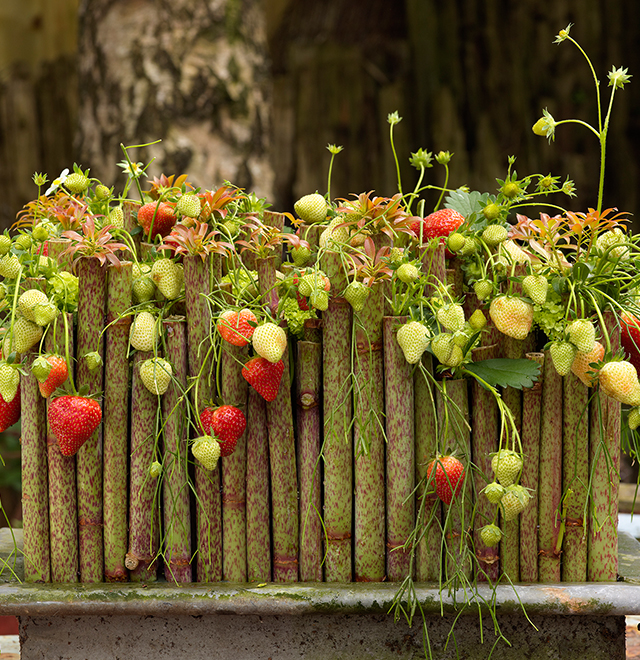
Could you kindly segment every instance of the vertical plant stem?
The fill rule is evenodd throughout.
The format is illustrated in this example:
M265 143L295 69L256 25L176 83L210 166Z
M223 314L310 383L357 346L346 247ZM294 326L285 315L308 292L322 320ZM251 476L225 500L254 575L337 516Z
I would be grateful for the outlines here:
M246 486L247 508L247 581L252 582L263 582L272 580L271 562L270 509L269 448L268 443L266 401L252 388L248 388L247 441L247 479Z
M345 274L340 254L336 252L327 250L322 253L321 262L320 266L329 279L331 284L331 293L333 297L340 296L347 285L347 278Z
M570 488L572 492L568 499L563 548L562 565L562 580L566 582L585 582L587 578L587 557L588 543L584 520L588 493L589 473L589 390L571 371L564 379L563 420L563 490L566 494Z
M238 440L234 453L222 459L222 497L223 545L222 555L223 563L223 577L226 581L237 582L246 582L247 578L246 513L246 506L247 436L246 431ZM246 349L224 342L221 368L222 378L221 383L223 404L232 405L240 409L247 416L247 383L241 373L243 364L246 358Z
M444 245L440 242L435 248L427 247L422 249L422 271L428 277L428 281L425 287L425 296L429 297L435 294L446 281L446 267Z
M351 393L351 305L342 298L330 298L328 309L323 314L323 392L324 432L323 436L324 488L325 562L325 581L330 582L350 582L352 578L352 543L353 453L351 439L351 427L353 411Z
M187 381L188 367L187 328L182 318L166 319L164 326L166 330L165 357L172 366L173 380L162 399L162 416L164 421L163 490L164 548L165 578L179 583L187 583L192 581L191 551L191 524L188 443L189 431L186 416L186 404L184 397Z
M561 577L560 566L560 556L556 551L557 538L560 527L560 506L562 495L562 476L563 384L562 377L558 375L549 354L545 352L543 371L542 416L540 446L539 487L539 547L538 570L540 582L559 582Z
M384 445L383 420L384 406L382 340L383 292L381 285L377 284L372 287L365 309L354 321L356 350L354 369L354 414L355 420L354 437L355 475L355 541L354 545L355 563L355 580L360 581L382 581L385 576L385 520Z
M281 232L283 231L285 220L285 214L267 210L263 212L263 222L266 226L275 228ZM282 246L280 246L275 251L274 255L275 257L275 268L279 269L282 262Z
M321 422L320 415L322 375L322 344L300 340L297 345L296 378L297 420L297 448L300 500L300 581L322 581L322 563L321 490L321 473L320 450Z
M404 547L414 526L415 509L413 496L415 471L414 411L414 395L412 373L412 367L406 360L396 338L398 327L407 321L407 317L392 317L383 318L384 364L384 384L387 448L386 457L387 498L386 503L387 533L387 579L391 581L402 581L410 572L410 554Z
M424 372L434 373L431 354L423 354L422 361L423 371L419 366L414 372L414 424L417 490L416 501L418 535L418 543L416 559L416 579L421 582L439 582L441 575L441 528L442 520L441 503L435 494L425 494L425 483L428 464L435 457L437 450L437 421L435 399L433 391L433 385Z
M520 581L532 583L538 581L538 490L539 458L542 410L542 390L544 386L544 372L542 368L544 361L544 353L527 353L526 357L541 365L541 372L539 377L532 387L524 389L522 395L522 426L521 437L524 460L520 484L530 490L531 498L527 506L520 516Z
M78 528L76 478L76 456L63 457L56 439L47 424L48 467L49 471L49 507L51 550L51 580L55 583L73 583L78 581ZM48 333L45 340L46 351L66 356L64 331L59 331L63 324L59 321L57 325L55 342L53 331ZM73 360L73 337L69 336L69 355ZM68 327L72 329L72 315L68 314ZM68 368L70 373L73 368L72 363Z
M146 389L141 380L139 372L140 364L153 356L153 352L138 352L134 355L131 394L131 443L129 488L130 496L129 521L129 548L125 560L126 566L131 572L131 580L136 582L155 580L157 569L156 557L159 544L159 522L156 480L150 477L149 469L156 455L156 432L159 401L157 396Z
M264 303L269 309L271 314L275 317L278 308L279 300L276 285L277 280L275 267L276 261L276 256L256 259L256 263L260 293L263 299Z
M132 262L123 262L120 267L109 266L107 270L107 323L105 357L104 440L103 480L104 486L104 557L106 581L126 581L128 576L124 562L127 549L127 503L128 421L129 362L127 356L131 316L121 316L131 306Z
M104 572L103 531L103 501L102 424L77 452L77 476L80 564L81 581L87 583L103 582ZM103 388L103 371L99 368L90 373L84 357L88 352L97 351L104 360L103 338L101 334L104 326L106 299L106 267L101 265L97 258L84 257L79 260L76 271L79 279L77 318L78 327L76 356L77 360L76 387L88 386L90 394L100 392Z
M486 546L479 535L482 527L493 522L495 508L480 491L493 479L490 454L497 451L499 434L498 415L498 407L494 395L474 380L471 387L472 401L471 407L472 439L472 457L477 469L474 473L475 490L477 497L474 524L474 544L478 566L477 580L495 582L499 576L499 548ZM492 345L473 349L473 361L479 361L496 358L497 353L497 345Z

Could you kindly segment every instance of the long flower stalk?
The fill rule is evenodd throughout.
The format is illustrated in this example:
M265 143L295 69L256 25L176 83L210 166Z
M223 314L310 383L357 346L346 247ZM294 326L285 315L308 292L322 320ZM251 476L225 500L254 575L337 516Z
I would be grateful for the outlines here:
M322 395L321 387L322 383L322 344L314 342L299 341L297 345L296 375L297 427L297 449L300 501L300 581L322 581L322 527L320 518L321 514L321 463L320 458L321 424L320 406Z
M127 581L127 573L124 560L127 549L127 476L128 454L128 403L129 377L129 362L127 357L131 316L123 314L131 306L132 262L122 262L120 267L109 266L107 270L107 322L105 356L105 370L103 475L104 491L104 557L106 581Z
M163 437L164 441L163 466L162 470L164 538L164 562L166 579L181 583L187 583L192 581L191 525L188 442L189 429L186 420L186 404L184 397L187 381L188 368L186 328L182 318L165 320L164 325L166 331L165 358L172 365L173 379L162 399L162 415L164 423Z
M77 452L77 477L80 566L81 581L87 583L103 582L104 562L103 539L102 424ZM76 270L79 280L77 319L78 327L76 353L77 362L76 377L76 386L80 388L86 386L92 394L103 390L103 372L101 368L90 371L84 356L96 350L104 360L103 339L102 333L106 306L106 268L95 257L82 257L78 262Z
M415 474L414 409L414 397L412 373L412 367L407 361L397 341L397 330L400 325L407 321L407 317L396 317L392 316L383 318L384 366L385 419L387 441L386 464L387 575L389 581L403 581L410 571L410 553L404 548L414 525L415 511L413 494Z
M352 544L353 452L351 438L351 429L353 408L351 394L351 305L342 298L330 298L328 309L323 314L323 366L322 370L323 386L324 438L322 451L324 464L324 499L323 512L325 532L325 578L327 582L349 582L352 578Z
M355 580L360 581L380 581L384 579L386 566L385 535L384 433L383 429L384 397L382 343L383 289L379 283L372 287L365 310L354 318L355 351L353 371L354 389L354 400L355 512L354 531Z

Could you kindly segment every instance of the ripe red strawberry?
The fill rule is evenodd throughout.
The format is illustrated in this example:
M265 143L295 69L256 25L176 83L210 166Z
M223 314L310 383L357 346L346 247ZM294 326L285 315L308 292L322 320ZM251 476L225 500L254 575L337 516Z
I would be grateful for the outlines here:
M150 231L152 232L150 237L152 241L158 235L165 237L170 233L177 219L172 206L162 201L158 206L157 202L150 202L140 207L137 217L139 223L143 229L145 236L148 236ZM158 209L156 214L156 208Z
M75 395L66 395L57 398L50 402L48 410L48 419L50 427L58 442L61 452L65 456L74 455L89 438L101 422L102 414L99 403L93 399Z
M203 431L207 435L214 435L220 444L221 452L221 456L224 457L231 455L234 451L238 440L242 435L246 427L246 418L241 410L231 405L224 405L217 408L208 407L202 410L200 415L200 419Z
M427 479L430 479L433 468L436 466L435 478L436 494L445 504L450 504L453 498L457 496L463 486L465 472L464 467L460 460L449 454L448 456L440 456L429 464L427 468Z
M20 386L18 386L17 392L13 399L8 404L0 395L0 434L17 422L20 418L21 412L21 405Z
M68 369L66 361L61 355L48 355L43 357L51 366L49 373L44 382L39 382L38 384L42 396L47 398L60 386L68 379Z
M278 363L273 363L261 357L251 359L247 362L242 370L242 374L245 379L266 401L270 402L276 399L284 369L284 363L281 359Z
M452 209L445 208L434 212L422 220L417 218L411 225L411 229L418 238L420 235L420 227L421 221L423 226L422 232L423 242L427 242L431 239L437 237L443 237L442 242L451 233L459 228L464 221L464 217L458 212Z
M250 309L243 309L237 312L233 310L228 310L222 313L217 322L216 326L223 339L232 344L238 346L245 346L251 339L254 331L257 318Z
M640 373L640 320L631 314L624 312L621 316L621 322L620 326L621 332L621 343L627 354L627 358L636 368Z

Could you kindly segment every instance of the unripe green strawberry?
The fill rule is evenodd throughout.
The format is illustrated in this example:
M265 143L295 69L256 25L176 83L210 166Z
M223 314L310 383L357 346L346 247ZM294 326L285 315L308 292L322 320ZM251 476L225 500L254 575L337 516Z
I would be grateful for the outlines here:
M198 218L201 211L201 202L197 195L192 193L188 193L183 195L179 198L175 208L176 212L184 216L191 218Z
M171 365L165 359L156 357L144 361L140 364L139 371L140 377L143 384L147 390L156 395L163 395L167 390L171 382L172 373L173 374Z
M6 363L2 363L0 366L0 395L5 403L9 403L13 400L17 393L20 382L20 374L17 368Z
M168 258L163 258L154 262L151 271L151 276L159 292L168 300L174 300L179 296L184 282L184 277L182 268L172 260Z
M601 367L598 373L598 381L600 386L606 395L626 405L635 406L640 406L640 384L635 367L629 361L613 361L605 364Z
M49 229L45 223L41 222L34 227L32 231L32 235L33 239L39 242L45 242L49 237Z
M512 240L506 240L501 244L500 249L508 255L511 263L515 263L522 264L530 261L530 257Z
M96 351L85 353L84 357L85 363L89 371L92 372L102 368L104 363L100 354Z
M119 229L124 229L124 215L122 207L118 206L110 210L108 218L109 222L114 228Z
M322 271L315 271L303 276L300 280L298 286L298 291L301 296L309 297L314 290L327 290L326 283L327 282L326 277Z
M464 357L461 348L455 344L453 335L446 333L441 333L433 338L431 342L431 349L441 364L452 368L458 366L462 363Z
M455 253L460 251L464 247L466 240L465 236L458 232L452 232L447 239L447 246L450 251Z
M415 364L420 361L422 355L429 344L429 332L426 326L417 321L412 321L403 325L398 329L397 336L397 341L403 352L405 358L409 364Z
M34 376L38 381L40 383L44 383L47 379L53 368L52 363L48 361L46 357L40 356L34 360L31 366L31 371Z
M630 251L629 247L626 243L626 238L622 230L618 226L612 230L606 231L597 238L596 242L596 246L599 251L603 253L607 253L611 260L617 259L626 260L630 257Z
M73 194L79 194L84 192L89 186L89 179L85 175L80 173L75 172L66 177L64 182L64 186Z
M13 328L14 340L14 350L20 354L24 354L37 344L41 339L43 332L42 328L35 323L19 315L15 320Z
M103 201L109 198L111 192L109 188L102 184L98 184L95 189L95 196L99 201Z
M509 199L512 199L516 197L521 193L521 189L517 182L509 181L504 184L501 189L502 194Z
M203 436L196 439L193 443L192 448L192 452L195 458L197 459L204 469L211 471L215 470L221 453L220 444L212 436Z
M487 320L481 309L476 309L470 317L468 322L472 329L476 332L483 329L487 325Z
M162 471L162 466L158 461L154 461L151 465L149 469L149 473L150 477L154 479L160 476L160 475Z
M7 279L14 279L18 276L21 267L20 262L17 256L12 254L7 253L0 260L0 276L1 276Z
M486 219L490 221L494 220L499 217L501 210L500 206L494 202L493 202L486 205L483 209L483 214Z
M307 264L311 256L311 251L309 247L303 246L294 247L291 251L291 255L294 263L296 266L301 267Z
M10 237L3 233L0 237L0 255L4 256L8 253L11 247L12 242Z
M349 229L345 226L338 226L344 224L344 218L338 216L332 220L324 231L320 234L319 241L319 248L331 248L335 243L342 244L348 243L349 239Z
M274 323L268 322L255 328L252 338L253 347L257 354L272 363L279 362L287 346L287 338L284 329Z
M527 506L531 497L529 491L521 485L509 485L501 501L504 518L507 522L515 519Z
M505 489L502 485L495 481L493 481L486 486L482 491L486 496L488 501L492 504L498 504L502 498L505 492Z
M502 295L493 299L491 303L489 312L492 320L497 329L504 334L515 339L525 339L531 330L533 319L533 309L532 305L515 296Z
M458 252L459 256L466 257L475 254L478 248L478 245L475 238L470 236L466 236L464 244Z
M474 291L479 300L484 300L491 296L493 292L493 283L487 279L477 280L473 284Z
M482 542L488 547L493 547L497 546L500 542L502 538L503 534L502 530L494 524L490 524L483 527L481 530L480 534Z
M133 348L140 351L152 351L155 345L158 337L158 331L156 322L152 314L146 310L136 315L130 329L130 343Z
M327 217L328 205L324 197L318 193L314 193L303 196L294 205L294 209L297 215L306 223L323 223Z
M147 302L154 298L155 295L156 287L153 281L150 277L141 277L133 281L132 290L132 295L135 303L142 303Z
M59 312L59 310L53 302L47 300L47 303L36 306L33 310L34 320L37 325L43 327L51 323L55 319Z
M46 294L42 291L38 289L29 289L20 295L18 302L18 309L23 316L29 320L35 322L34 309L38 306L47 304L49 300Z
M15 239L14 244L15 242L15 247L21 250L27 251L31 248L32 244L32 238L27 234L19 234Z
M446 304L437 310L436 315L438 322L447 330L453 333L461 330L464 326L465 320L463 308L459 305L455 304Z
M132 265L132 276L134 280L144 275L149 275L151 271L151 267L149 264L143 263L134 262Z
M594 349L596 338L596 331L592 322L586 319L577 319L567 326L566 331L570 341L574 344L579 351L588 353Z
M319 290L315 289L317 290L313 290L309 296L309 303L316 309L322 311L326 311L328 308L329 300L329 296L327 292L323 290Z
M501 449L492 457L491 466L497 480L502 486L507 487L514 483L518 477L523 467L523 462L521 456L517 453L508 449Z
M637 429L640 425L640 408L636 407L630 410L628 416L628 424L630 429L633 430Z
M522 283L523 291L535 304L542 305L546 302L548 289L548 280L542 275L529 275L524 278Z
M365 302L370 293L370 288L358 281L352 281L346 288L344 294L345 299L347 300L354 310L358 312L364 309Z
M412 264L408 263L404 263L398 268L396 272L397 276L402 282L406 284L410 284L420 278L420 272L416 266Z
M390 266L397 268L401 265L402 260L403 256L403 250L396 246L391 248L391 249L387 257L388 262Z
M473 330L468 323L465 323L463 328L459 331L453 332L453 340L456 345L457 346L464 349L466 347L469 340L473 334Z
M575 346L569 342L556 341L551 344L549 348L554 367L560 376L565 376L570 372L577 352Z

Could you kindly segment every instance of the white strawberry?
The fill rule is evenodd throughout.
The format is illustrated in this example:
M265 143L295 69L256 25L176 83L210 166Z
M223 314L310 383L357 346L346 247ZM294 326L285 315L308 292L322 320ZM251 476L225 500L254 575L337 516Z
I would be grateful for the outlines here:
M279 362L287 346L287 338L284 329L274 323L268 322L256 327L253 334L252 339L253 346L257 354L272 363Z
M398 329L397 336L397 341L401 348L408 363L415 364L420 360L422 355L429 344L429 332L427 327L417 321L412 321L405 324Z

